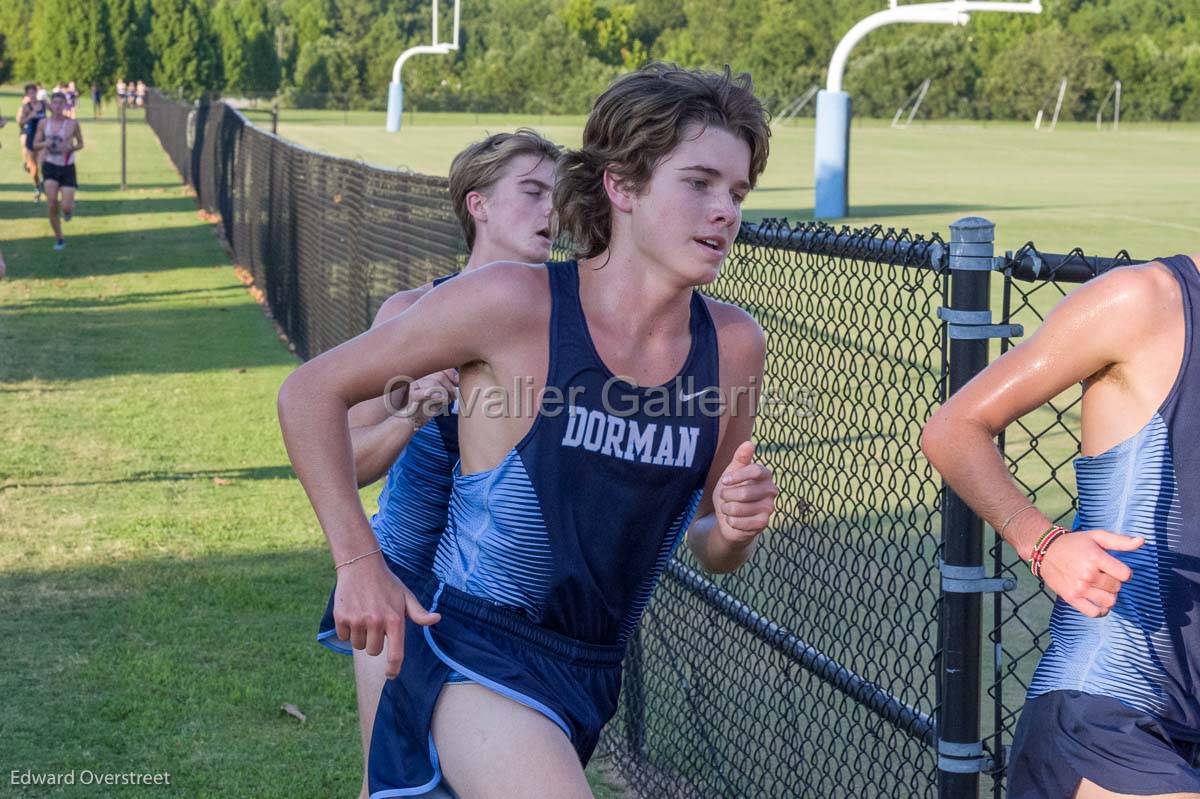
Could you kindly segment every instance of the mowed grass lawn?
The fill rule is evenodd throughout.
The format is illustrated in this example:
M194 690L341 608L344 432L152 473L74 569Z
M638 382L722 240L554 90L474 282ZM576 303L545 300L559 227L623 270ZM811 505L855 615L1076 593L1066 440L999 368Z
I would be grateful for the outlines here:
M904 226L916 233L949 235L948 225L961 216L980 214L997 223L998 250L1015 249L1031 239L1045 252L1065 252L1081 246L1090 254L1110 255L1123 248L1141 258L1200 250L1200 218L1192 195L1200 180L1200 124L1123 123L1119 133L1097 131L1093 123L1062 123L1055 132L1036 131L1026 122L918 122L908 129L892 129L887 120L854 121L851 138L850 189L851 217L835 224ZM384 112L282 110L278 133L310 148L389 167L401 166L425 173L445 175L455 152L487 133L532 126L564 145L578 146L582 135L583 117L424 113L408 114L398 135L384 131ZM813 122L811 118L783 124L774 131L767 170L746 204L746 218L785 217L795 221L813 218ZM269 127L269 119L254 113L255 123Z
M358 791L360 756L350 661L316 646L312 636L333 578L325 544L284 452L273 409L277 388L297 362L234 275L232 267L140 115L129 124L129 191L119 191L119 128L110 117L94 123L85 115L77 217L66 226L67 250L54 252L43 205L34 205L11 122L0 134L0 242L9 272L0 286L0 639L5 641L5 666L0 671L0 796L313 797L352 796ZM11 786L12 772L51 774L86 770L98 773L170 773L170 787ZM12 115L18 95L0 90L0 110ZM303 723L280 710L292 703L308 717ZM596 777L597 797L617 797Z

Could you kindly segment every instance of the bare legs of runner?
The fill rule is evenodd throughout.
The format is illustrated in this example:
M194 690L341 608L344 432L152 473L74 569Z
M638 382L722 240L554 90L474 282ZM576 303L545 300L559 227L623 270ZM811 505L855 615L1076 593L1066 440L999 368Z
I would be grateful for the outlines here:
M461 799L594 799L576 753L564 732L546 716L480 685L452 684L443 687L433 715L432 732L444 777Z
M355 649L353 653L358 710L361 737L364 755L364 768L360 799L368 799L369 794L366 763L376 711L385 682L387 665L386 650L375 656L371 656L364 650Z
M49 180L45 182L45 190L47 195L49 220L57 243L63 240L61 224L59 217L59 199L60 187L57 181Z
M48 212L50 223L56 239L56 243L64 240L60 218L60 209L64 219L69 220L73 213L75 188L71 187L61 187L57 181L47 180L44 185L48 201Z
M40 198L41 188L39 181L40 174L39 165L40 161L37 153L29 149L23 149L24 170L30 175L35 193L35 202Z

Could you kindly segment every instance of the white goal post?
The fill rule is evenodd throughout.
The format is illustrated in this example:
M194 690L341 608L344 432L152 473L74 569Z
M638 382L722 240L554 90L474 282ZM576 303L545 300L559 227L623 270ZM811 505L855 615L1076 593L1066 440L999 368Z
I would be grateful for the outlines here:
M460 16L460 0L454 0L452 41L448 43L439 43L438 0L431 0L432 22L432 44L415 46L403 51L394 64L388 99L386 131L395 132L400 130L403 108L403 90L401 75L403 65L412 56L420 54L446 54L459 48Z
M932 23L966 25L974 12L993 12L1039 14L1042 10L1041 0L1029 0L1025 2L993 2L989 0L957 0L907 5L899 5L896 0L889 0L889 8L871 15L854 25L836 47L830 63L826 89L818 93L814 168L815 198L814 215L817 219L846 217L848 210L848 173L851 106L849 95L843 91L843 78L849 56L854 47L870 32L886 25L898 23Z

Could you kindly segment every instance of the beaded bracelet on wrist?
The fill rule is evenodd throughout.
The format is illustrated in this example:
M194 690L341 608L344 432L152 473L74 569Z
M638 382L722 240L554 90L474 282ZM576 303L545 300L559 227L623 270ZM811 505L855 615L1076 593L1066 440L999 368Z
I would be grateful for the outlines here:
M1065 528L1055 525L1042 534L1034 548L1030 561L1031 573L1036 577L1041 578L1041 568L1046 554L1053 543L1068 532Z

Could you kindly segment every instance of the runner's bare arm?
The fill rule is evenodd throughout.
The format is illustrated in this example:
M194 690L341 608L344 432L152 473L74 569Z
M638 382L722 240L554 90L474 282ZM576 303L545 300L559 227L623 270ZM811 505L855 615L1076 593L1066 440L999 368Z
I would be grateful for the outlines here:
M78 151L84 148L84 142L81 130L81 126L78 121L75 121L73 128L72 143L69 145L68 152Z
M753 461L754 450L751 440L761 390L765 356L765 337L757 322L743 310L723 303L710 302L709 307L717 327L722 389L727 409L725 427L706 481L705 491L695 518L687 532L688 545L704 569L714 573L730 572L741 566L755 551L761 533L769 523L778 491L769 468Z
M301 365L285 380L278 397L279 420L288 454L329 542L334 564L340 564L333 611L338 636L376 656L387 646L387 676L396 676L402 662L405 616L425 626L441 618L425 610L413 594L391 573L378 553L378 545L359 500L353 474L353 458L347 414L351 406L382 395L389 380L400 374L426 374L470 363L487 363L528 333L524 321L530 297L545 292L545 279L528 265L498 264L480 269L433 290L399 316Z
M1029 502L1014 481L994 440L1008 425L1076 384L1111 366L1128 362L1139 343L1152 333L1156 320L1169 310L1170 290L1163 291L1162 274L1154 266L1122 268L1083 285L1058 304L1032 337L996 360L952 397L926 423L921 439L922 450L958 495L996 529ZM1113 548L1132 549L1141 541L1103 531L1066 536L1051 548L1041 571L1047 584L1074 607L1090 616L1100 615L1130 574L1128 568L1104 551ZM1027 562L1039 536L1049 527L1049 519L1034 510L1016 518L1004 537ZM1092 587L1109 596L1098 604L1082 598Z
M355 492L347 410L357 403L380 397L389 381L397 376L429 373L475 361L485 362L506 342L529 333L521 328L528 297L546 289L544 277L533 267L502 263L482 268L430 291L403 314L301 365L283 382L278 401L280 421L289 454L339 561L371 548L374 541Z

